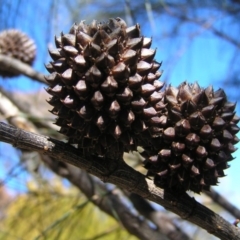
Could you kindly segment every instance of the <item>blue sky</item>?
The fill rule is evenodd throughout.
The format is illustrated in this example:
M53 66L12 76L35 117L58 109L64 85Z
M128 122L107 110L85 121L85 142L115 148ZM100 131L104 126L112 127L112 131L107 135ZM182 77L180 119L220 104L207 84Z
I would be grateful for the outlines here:
M146 16L137 20L142 25L142 32L144 36L153 36L153 42L152 47L157 48L156 61L163 61L162 70L164 70L162 80L176 86L183 81L195 82L196 80L203 87L213 84L215 89L224 88L231 101L237 101L234 98L238 92L238 89L227 88L223 85L222 80L228 81L231 80L231 76L235 71L239 71L239 57L235 57L235 61L232 61L236 49L233 45L209 32L201 30L198 25L192 24L183 25L179 31L177 36L172 38L166 37L171 28L176 23L172 18L168 18L164 15L154 15L155 27L150 24ZM40 1L35 7L30 4L25 6L25 16L22 12L22 18L15 22L15 26L19 28L30 36L35 39L38 47L38 56L33 67L37 70L46 73L44 65L49 59L46 53L46 39L49 39L48 43L53 45L54 39L54 34L59 35L61 30L66 33L72 24L65 15L65 11L54 13L58 20L55 24L55 28L47 36L46 32L49 28L46 23L47 19L44 18L44 12L48 11L50 2L46 1L43 5ZM240 207L240 194L235 190L238 189L237 182L239 181L240 157L240 150L235 153L236 159L230 163L231 167L226 171L227 177L221 179L221 185L215 189L227 195L231 194L231 201ZM32 81L23 76L7 81L4 79L0 79L0 84L13 91L25 91L27 92L38 91L44 87L43 85ZM231 34L234 38L239 32L239 24L219 14L215 26L224 31L228 31L231 25ZM23 16L32 18L31 24L35 24L35 28L29 27L29 22ZM197 14L204 18L208 16L209 12L203 11ZM0 143L1 151L6 148L10 151L8 146ZM2 167L0 173L0 178L4 178L5 174ZM84 19L89 17L89 11L82 14ZM41 11L33 11L33 8L40 7ZM191 32L192 39L186 38L186 34L190 35ZM240 115L239 109L240 103L237 109L238 115ZM13 157L16 162L18 157ZM79 20L83 18L79 17ZM229 67L231 62L231 68Z

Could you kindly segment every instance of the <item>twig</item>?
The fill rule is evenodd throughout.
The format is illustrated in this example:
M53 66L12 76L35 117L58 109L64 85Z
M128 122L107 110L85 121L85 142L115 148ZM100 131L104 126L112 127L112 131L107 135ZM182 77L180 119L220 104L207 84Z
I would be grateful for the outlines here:
M31 120L34 119L34 125L41 128L53 129L54 131L58 130L58 127L48 121L42 121L43 117L43 114L37 108L25 101L19 100L19 96L11 92L7 92L7 91L0 87L0 112L4 110L7 111L7 116L16 117L20 115L24 115L24 114L31 117ZM11 107L6 107L6 101L10 102L12 102L7 105L11 104ZM12 109L16 109L14 113L10 112ZM27 118L23 120L26 121L30 124L30 123ZM18 125L12 124L16 127Z
M41 83L47 84L46 79L45 81L44 75L34 70L33 68L17 59L11 57L6 55L0 54L0 64L1 68L7 69L10 73L11 72L19 74L22 74L28 77Z
M185 21L187 21L198 25L204 29L209 30L214 34L222 39L223 39L228 42L234 45L235 47L240 48L240 41L237 41L239 40L233 38L221 31L220 31L213 26L213 22L214 23L211 19L211 21L198 20L200 19L192 18L188 17L185 13L185 15L178 12L179 13L175 13L168 11L170 15L174 15L173 16Z
M234 206L225 198L214 190L212 188L210 192L205 192L206 196L207 195L215 202L225 209L235 217L235 218L240 219L240 210Z
M79 150L68 144L49 137L40 135L25 131L4 123L0 122L0 141L6 142L21 149L27 149L48 155L56 160L71 164L83 169L92 174L98 177L103 181L115 184L121 188L137 194L147 199L155 202L161 205L167 209L177 214L182 218L187 220L197 225L223 240L230 240L228 239L240 240L240 230L206 207L202 205L185 193L181 195L169 191L163 190L155 186L152 180L146 179L144 175L134 170L123 161L117 162L107 158L93 157L90 159L85 159Z

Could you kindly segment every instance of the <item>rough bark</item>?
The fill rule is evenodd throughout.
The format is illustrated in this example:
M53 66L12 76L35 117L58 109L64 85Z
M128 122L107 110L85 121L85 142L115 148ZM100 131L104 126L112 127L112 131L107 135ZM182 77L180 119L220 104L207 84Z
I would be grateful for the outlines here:
M0 55L0 62L1 68L7 69L10 73L11 72L19 74L23 74L28 77L41 83L43 83L47 84L47 82L45 80L44 75L36 71L30 66L17 59L1 54Z
M182 218L187 220L197 225L223 240L227 240L231 239L240 240L240 229L229 223L217 214L206 207L202 205L185 193L180 195L175 193L157 188L152 181L130 167L123 161L116 162L110 159L105 158L93 157L90 159L85 159L76 148L70 145L54 139L22 130L7 124L0 122L0 141L7 142L18 148L37 151L45 154L53 158L57 161L62 161L83 169L92 174L100 178L103 182L107 182L115 184L120 187L129 191L137 194L147 199L155 202L161 205L167 209L177 214Z

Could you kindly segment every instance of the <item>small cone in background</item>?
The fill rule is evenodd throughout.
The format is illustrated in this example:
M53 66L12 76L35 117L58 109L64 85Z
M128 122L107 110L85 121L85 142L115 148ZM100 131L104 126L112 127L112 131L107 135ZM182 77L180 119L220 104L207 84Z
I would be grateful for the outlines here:
M31 66L36 56L36 46L33 40L29 38L26 34L16 29L8 29L10 30L5 30L1 32L0 33L0 53L17 59ZM4 68L0 68L0 76L5 77L11 77L18 76L18 74L11 72Z

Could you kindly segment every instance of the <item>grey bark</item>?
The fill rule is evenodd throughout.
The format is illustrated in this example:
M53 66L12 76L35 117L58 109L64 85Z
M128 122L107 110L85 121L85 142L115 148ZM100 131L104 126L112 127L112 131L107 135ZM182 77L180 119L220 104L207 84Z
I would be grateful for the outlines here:
M197 225L223 240L230 240L228 239L240 240L240 229L229 223L217 214L206 207L202 205L185 193L180 195L173 192L160 189L155 186L153 182L140 173L134 170L123 161L116 162L111 159L95 157L89 159L85 159L76 148L70 145L54 139L22 130L1 122L0 125L0 141L9 143L16 147L40 152L45 154L53 158L57 161L62 161L83 169L92 174L100 178L103 182L107 182L115 184L121 188L137 194L147 199L155 202L161 205L167 209L177 214L182 218L187 220Z

